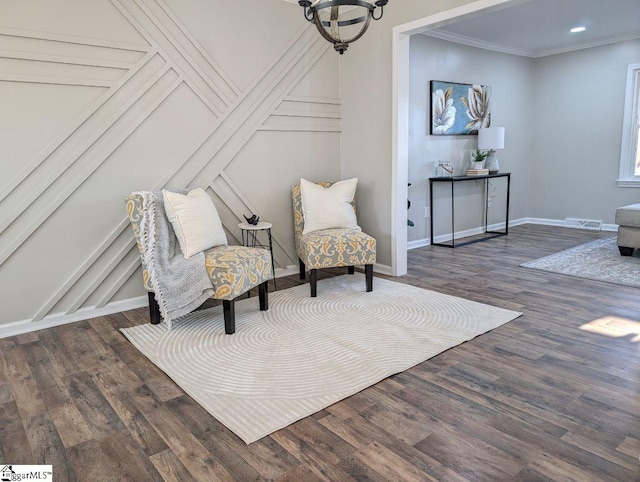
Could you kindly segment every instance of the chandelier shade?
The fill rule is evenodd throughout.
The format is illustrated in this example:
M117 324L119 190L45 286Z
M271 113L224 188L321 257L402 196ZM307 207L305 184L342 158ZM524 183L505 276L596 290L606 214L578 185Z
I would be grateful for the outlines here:
M383 8L389 0L317 0L313 2L309 0L299 0L299 5L304 8L305 19L315 24L322 37L333 44L336 51L342 54L347 50L348 45L364 35L372 19L379 20L383 14ZM374 12L379 7L380 15L376 17Z

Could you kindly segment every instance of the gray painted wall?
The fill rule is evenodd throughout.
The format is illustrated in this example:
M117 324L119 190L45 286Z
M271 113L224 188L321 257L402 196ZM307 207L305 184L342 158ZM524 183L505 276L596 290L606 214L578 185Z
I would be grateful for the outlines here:
M534 60L533 121L531 158L532 166L530 181L529 217L560 219L568 217L602 220L606 223L613 223L616 208L623 205L640 202L640 191L636 188L618 188L616 182L618 177L627 68L628 64L640 62L640 39L541 58Z
M606 224L613 224L616 207L639 201L637 189L617 187L627 66L640 61L640 40L628 41L535 59L487 51L418 35L411 38L411 84L409 170L411 209L409 216L417 226L408 230L408 241L418 241L429 237L428 220L424 218L424 208L428 203L428 177L434 173L434 162L440 159L452 161L460 173L470 152L478 146L474 137L436 137L428 135L429 109L428 82L432 79L492 85L492 125L506 126L506 146L498 155L502 170L512 171L512 219L531 218L562 222L566 217L601 220ZM467 204L456 210L456 230L478 228L478 191L470 186L460 192L461 201ZM448 205L440 201L434 232L438 234L450 232Z
M455 166L455 175L461 175L470 165L470 154L477 149L477 136L431 136L429 127L431 103L429 81L436 80L485 85L492 87L492 126L505 126L505 149L497 152L501 172L512 172L510 218L517 219L527 216L527 211L530 165L530 143L533 78L533 66L530 58L487 51L421 35L413 35L410 43L409 172L409 197L412 203L408 216L416 225L408 230L409 242L429 237L429 221L424 215L429 199L427 178L434 175L438 160L447 160ZM456 184L456 231L477 228L483 224L483 199L481 181ZM450 185L438 185L434 190L434 235L450 233ZM497 216L488 223L504 221L504 180L493 180L490 194L496 196L489 211Z

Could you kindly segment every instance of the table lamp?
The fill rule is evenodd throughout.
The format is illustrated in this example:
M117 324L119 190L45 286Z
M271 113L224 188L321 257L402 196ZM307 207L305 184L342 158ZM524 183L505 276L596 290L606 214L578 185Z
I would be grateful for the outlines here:
M485 162L485 166L489 171L490 174L498 173L499 169L498 161L495 155L495 150L504 148L505 127L490 127L488 128L481 128L478 132L478 149L485 150L489 150L489 154Z

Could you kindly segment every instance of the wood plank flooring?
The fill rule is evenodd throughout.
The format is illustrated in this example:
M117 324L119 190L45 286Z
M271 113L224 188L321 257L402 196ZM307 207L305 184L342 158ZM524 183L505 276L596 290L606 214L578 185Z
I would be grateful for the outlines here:
M160 480L173 481L323 481L423 481L427 480L476 481L640 481L640 289L519 268L520 264L612 233L528 225L512 227L509 235L453 249L442 247L427 247L409 251L409 275L393 280L522 312L524 316L382 382L248 446L205 411L129 343L117 329L148 322L145 308L0 340L0 462L12 464L53 464L54 481ZM609 316L636 322L635 334L614 337L585 331L582 325ZM301 282L294 276L277 280L281 290ZM320 279L343 271L322 272Z

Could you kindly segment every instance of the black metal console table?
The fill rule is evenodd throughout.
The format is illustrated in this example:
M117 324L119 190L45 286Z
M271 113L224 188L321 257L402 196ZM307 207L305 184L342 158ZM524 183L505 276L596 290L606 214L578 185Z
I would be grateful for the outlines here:
M454 248L456 246L455 239L455 184L459 182L470 181L484 180L485 205L484 216L484 232L494 235L486 237L456 244L459 246L499 236L507 235L509 226L510 173L498 173L494 174L467 176L437 177L429 178L430 196L430 233L432 245L443 246ZM450 244L444 243L435 243L433 230L434 222L434 215L433 192L434 183L451 183L451 226L452 238ZM505 227L504 231L488 231L487 221L488 222L489 199L488 180L494 178L500 178L505 176L507 182L506 203L506 208Z

